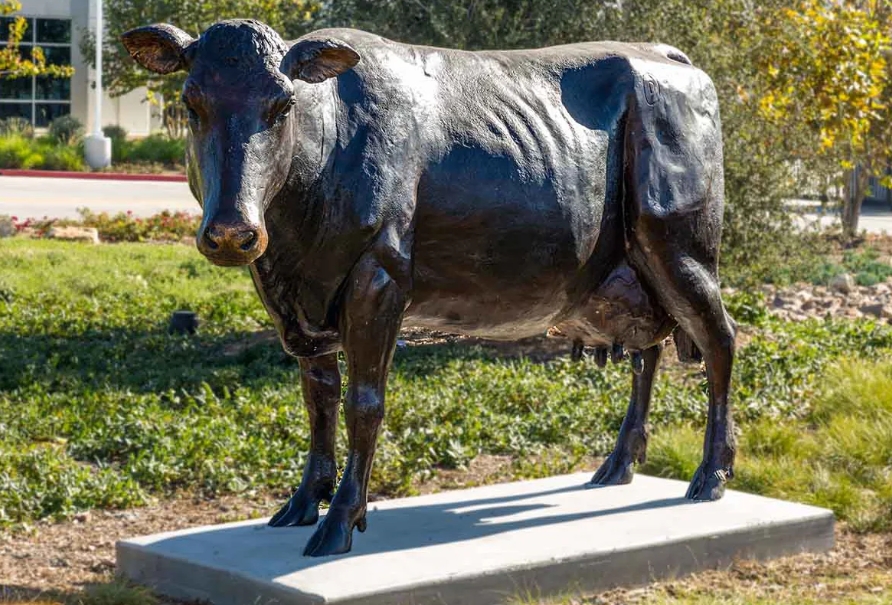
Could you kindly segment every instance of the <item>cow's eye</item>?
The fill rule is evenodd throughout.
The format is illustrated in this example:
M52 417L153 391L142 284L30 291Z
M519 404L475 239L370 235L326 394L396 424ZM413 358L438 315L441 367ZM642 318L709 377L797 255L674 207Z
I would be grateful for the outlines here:
M199 121L199 117L196 111L192 107L185 96L181 97L182 102L186 108L188 117L191 123L196 123Z
M274 105L271 114L272 122L278 122L286 117L295 103L294 96L290 96L277 101Z

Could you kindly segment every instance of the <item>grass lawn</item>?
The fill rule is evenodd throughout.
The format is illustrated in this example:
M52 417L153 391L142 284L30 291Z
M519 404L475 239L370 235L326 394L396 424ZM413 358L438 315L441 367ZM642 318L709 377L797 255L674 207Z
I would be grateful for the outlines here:
M300 400L297 364L270 341L240 345L270 323L244 270L215 268L190 247L179 245L118 244L98 247L14 238L0 241L0 525L15 533L44 518L63 519L94 508L127 508L186 493L208 495L274 493L283 498L300 479L309 429ZM740 294L729 302L743 329L735 371L733 400L741 426L741 446L734 488L830 507L853 533L892 532L892 327L867 321L809 321L789 324L769 317L755 298ZM407 495L445 483L477 458L503 460L498 472L471 476L471 482L542 476L577 469L610 451L627 403L631 374L627 364L600 369L592 362L572 363L568 355L544 362L498 357L488 347L456 344L399 348L390 380L385 424L371 490L381 496ZM651 446L645 472L688 480L699 463L705 419L705 379L700 369L668 362L656 385ZM641 594L644 603L771 603L775 597L758 590L718 593L694 586ZM176 308L197 311L203 324L197 337L167 335L167 318ZM892 603L892 592L876 592L867 580L849 603ZM80 595L89 605L130 603L122 597L98 601ZM821 593L795 592L807 603L825 600ZM600 602L575 596L548 604Z

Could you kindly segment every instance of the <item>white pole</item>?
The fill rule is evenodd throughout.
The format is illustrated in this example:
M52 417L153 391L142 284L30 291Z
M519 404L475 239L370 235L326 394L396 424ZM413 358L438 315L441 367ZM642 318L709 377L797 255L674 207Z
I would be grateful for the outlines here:
M111 140L102 134L102 100L103 96L102 77L102 49L103 27L103 13L102 0L96 0L96 20L95 33L96 51L94 111L92 135L85 139L85 154L87 163L91 168L96 169L108 167L111 163Z
M96 45L96 78L95 97L94 122L93 135L102 136L101 122L102 116L102 48L103 26L103 0L96 0L96 31L95 35Z

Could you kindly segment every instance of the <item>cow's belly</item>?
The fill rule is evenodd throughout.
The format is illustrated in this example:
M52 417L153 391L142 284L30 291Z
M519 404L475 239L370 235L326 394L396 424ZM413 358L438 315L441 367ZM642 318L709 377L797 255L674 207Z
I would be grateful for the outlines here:
M577 162L563 175L552 170L543 178L530 177L529 166L507 155L500 156L482 148L460 147L424 174L419 183L413 254L413 299L406 316L406 324L491 338L512 339L544 333L568 304L568 296L597 245L605 201L604 157L592 163Z

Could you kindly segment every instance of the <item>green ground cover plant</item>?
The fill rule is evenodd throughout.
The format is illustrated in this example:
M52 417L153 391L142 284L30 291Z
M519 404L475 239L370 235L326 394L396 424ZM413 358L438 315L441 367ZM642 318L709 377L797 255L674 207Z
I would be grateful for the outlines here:
M15 238L0 242L0 524L9 526L97 507L127 507L182 490L210 495L270 490L284 493L298 482L307 445L308 427L300 400L297 365L273 341L244 346L257 330L271 326L244 269L215 268L189 246L123 244L99 247ZM388 413L376 466L373 492L388 496L410 494L442 468L460 468L480 454L509 456L512 477L534 477L570 470L589 457L609 452L626 407L631 372L625 364L601 370L592 362L572 363L566 356L543 363L496 357L489 349L455 344L399 348L389 386ZM826 504L860 530L889 528L892 493L881 488L888 475L889 440L888 400L865 406L859 402L880 392L892 378L889 365L868 366L877 376L875 386L860 375L853 378L865 387L844 400L846 375L858 365L843 365L826 384L824 374L855 353L862 362L887 359L892 351L892 328L871 322L819 321L784 323L768 317L750 296L733 299L732 310L749 335L735 368L735 403L745 430L738 488ZM671 365L656 384L650 471L687 480L697 462L705 417L705 382L700 368ZM168 336L165 322L175 309L192 309L202 318L199 336Z
M885 281L892 276L892 266L887 259L883 259L879 251L870 245L860 248L844 250L836 257L829 255L830 247L826 243L822 246L815 245L810 254L806 252L792 262L777 266L765 274L766 280L782 286L797 282L803 282L818 285L828 285L833 278L845 273L851 274L858 285L869 286Z

